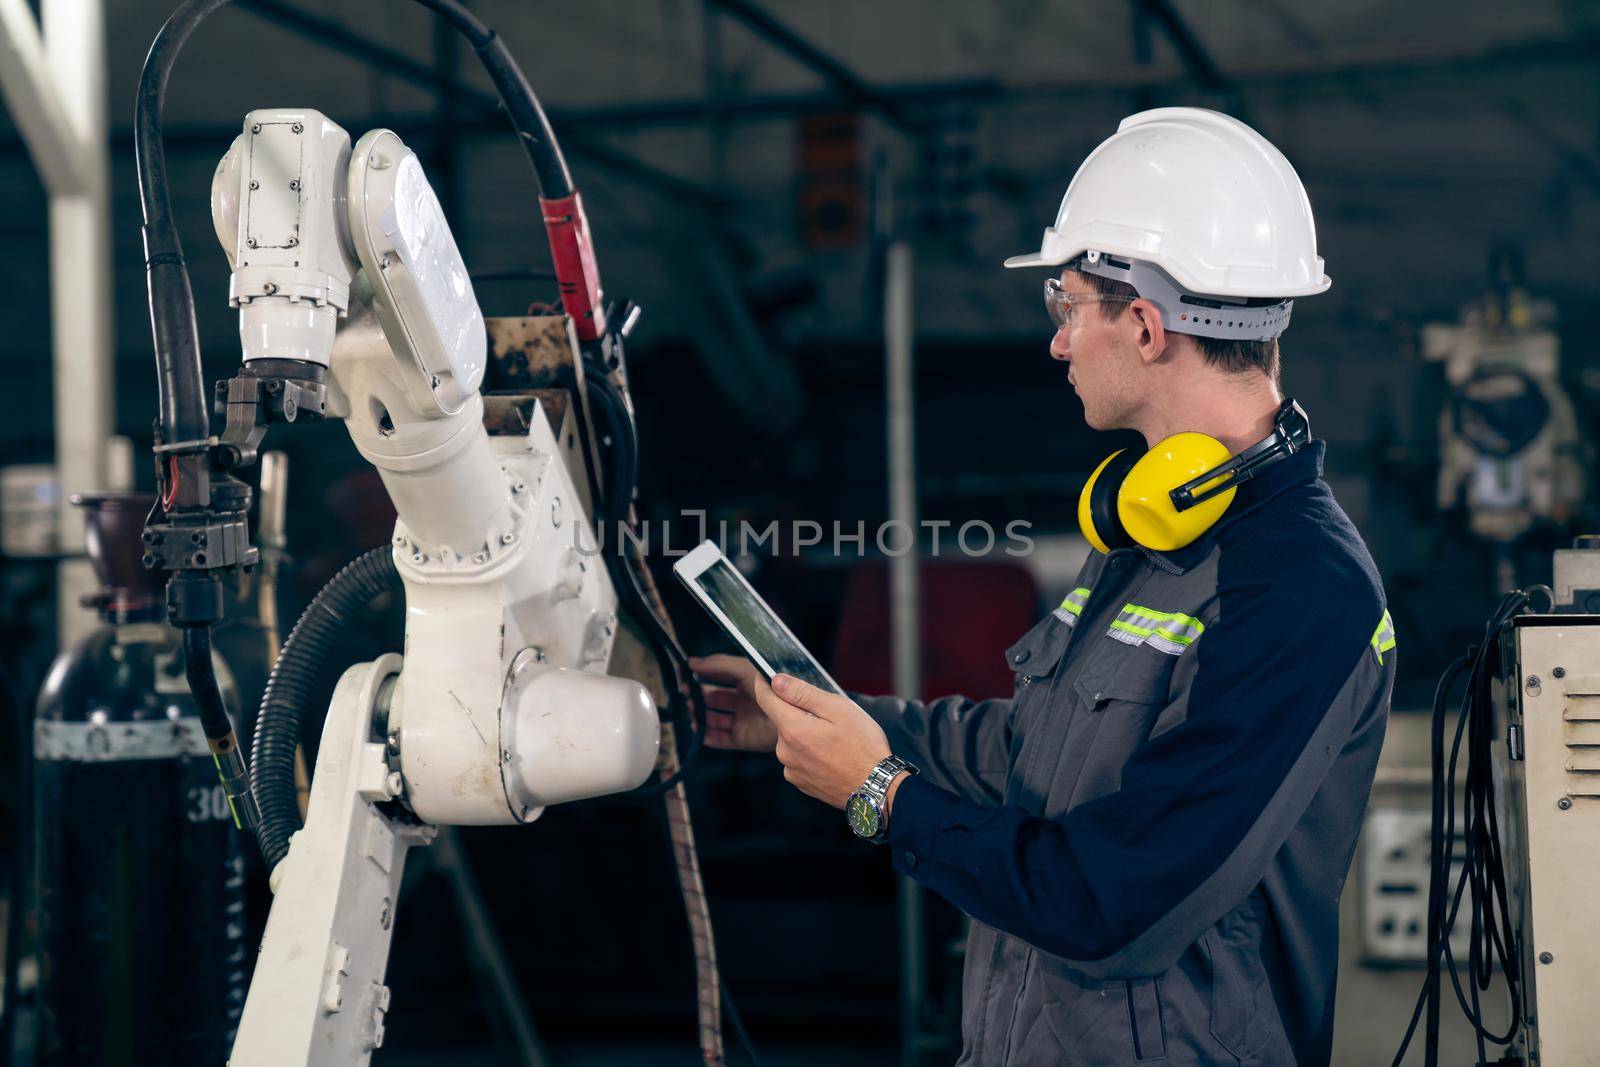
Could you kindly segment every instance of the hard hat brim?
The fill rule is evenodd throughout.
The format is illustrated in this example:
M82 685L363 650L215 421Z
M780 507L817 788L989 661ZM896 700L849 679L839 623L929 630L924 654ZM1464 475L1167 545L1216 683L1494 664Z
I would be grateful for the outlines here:
M1058 266L1066 260L1057 260L1046 256L1041 252L1034 252L1010 257L1004 260L1004 268L1018 268Z
M1306 285L1273 287L1267 292L1239 292L1236 287L1227 287L1230 291L1215 291L1211 288L1195 288L1178 278L1180 285L1195 295L1252 298L1284 298L1288 299L1321 294L1331 288L1334 279L1322 272L1316 281ZM1047 254L1042 249L1037 252L1009 257L1002 262L1007 269L1024 268L1059 267L1081 255L1084 250L1078 249L1069 255ZM1155 259L1113 247L1102 250L1132 259L1152 262L1170 271L1164 257ZM1320 272L1321 262L1319 257L1318 266Z

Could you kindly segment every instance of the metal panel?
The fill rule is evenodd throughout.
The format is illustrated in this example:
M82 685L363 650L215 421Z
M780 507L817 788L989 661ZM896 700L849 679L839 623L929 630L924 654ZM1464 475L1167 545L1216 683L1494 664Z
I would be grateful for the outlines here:
M1518 856L1511 888L1519 926L1526 991L1525 1016L1533 1059L1549 1064L1589 1063L1600 1044L1600 1015L1593 1006L1600 991L1600 894L1594 893L1594 843L1600 839L1600 750L1570 743L1574 727L1586 737L1594 720L1600 720L1600 675L1574 673L1600 661L1600 624L1576 621L1570 625L1519 626L1515 631L1518 668L1508 722L1498 724L1501 739L1509 725L1521 726L1525 759L1508 761L1503 739L1496 746L1498 768L1509 780L1511 854Z

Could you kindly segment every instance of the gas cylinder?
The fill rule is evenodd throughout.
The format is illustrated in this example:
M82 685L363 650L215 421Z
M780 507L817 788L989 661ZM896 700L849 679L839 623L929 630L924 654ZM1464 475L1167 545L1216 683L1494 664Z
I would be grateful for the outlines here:
M154 501L149 495L107 492L73 497L85 510L88 549L103 589L84 603L100 612L104 624L55 659L38 701L34 726L37 956L39 963L38 1065L224 1065L243 1004L249 970L245 946L243 836L234 826L185 680L180 634L164 621L163 578L142 567L140 533ZM215 669L230 711L237 715L238 698L225 664L218 658Z

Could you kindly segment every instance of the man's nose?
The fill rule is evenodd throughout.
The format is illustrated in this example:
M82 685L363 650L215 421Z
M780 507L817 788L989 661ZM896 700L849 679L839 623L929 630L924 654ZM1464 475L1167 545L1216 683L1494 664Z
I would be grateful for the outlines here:
M1049 348L1050 355L1055 359L1061 361L1070 361L1070 330L1063 326L1056 331L1051 341Z

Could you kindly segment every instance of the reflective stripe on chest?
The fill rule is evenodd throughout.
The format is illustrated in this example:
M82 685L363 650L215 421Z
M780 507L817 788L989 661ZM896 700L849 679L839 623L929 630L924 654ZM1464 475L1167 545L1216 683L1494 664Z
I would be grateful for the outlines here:
M1130 645L1146 645L1171 655L1181 655L1206 629L1199 619L1177 612L1165 612L1129 602L1125 604L1107 631L1107 636Z
M1077 587L1064 598L1059 607L1052 612L1053 616L1069 626L1075 625L1089 596L1090 590L1086 587Z

